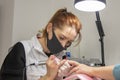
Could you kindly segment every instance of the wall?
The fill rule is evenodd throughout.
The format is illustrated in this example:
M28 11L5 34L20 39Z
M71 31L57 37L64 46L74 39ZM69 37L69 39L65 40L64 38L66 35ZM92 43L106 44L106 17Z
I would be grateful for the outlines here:
M68 9L68 11L70 11L77 15L80 20L81 20L83 27L81 32L82 34L82 40L79 46L77 47L72 46L69 50L72 52L72 56L80 58L79 57L85 56L87 59L92 58L98 58L100 59L101 57L99 37L95 22L96 19L95 14L96 13L89 13L76 10L73 5L74 1L72 0L14 0L12 2L8 0L0 0L2 2L6 3L6 5L2 5L2 7L6 7L6 12L2 11L2 15L0 12L0 17L4 18L2 19L4 20L0 19L0 22L4 23L4 25L2 23L2 28L0 26L0 33L2 32L0 39L0 44L2 44L2 49L4 49L0 55L1 55L2 59L0 58L2 61L4 57L5 57L4 52L6 52L8 48L8 46L10 46L18 41L25 39L29 39L36 34L38 30L44 27L50 18L51 18L55 11L61 8L67 7ZM120 12L119 5L120 1L118 0L107 0L107 6L104 10L100 11L100 15L101 19L105 34L104 40L105 46L105 61L107 65L119 63L120 59L119 60L120 54L119 55L120 50L120 42L119 44L120 38L118 36L120 33L119 31L120 27L119 28L120 22L119 23L120 15L119 17ZM5 13L8 15L7 19L4 17L7 16L3 13ZM7 25L7 30L4 26ZM7 22L3 19L9 20ZM7 31L7 35L3 34L4 33L6 33ZM7 3L10 3L8 6ZM9 13L7 12L8 10L9 12ZM3 27L5 28L3 29L2 29ZM7 23L8 23L10 24L6 24ZM6 36L8 37L3 37ZM14 9L13 7L14 5ZM0 9L1 11L1 7ZM9 25L9 29L8 27Z
M120 12L119 5L120 1L118 0L109 0L108 5L106 6L108 6L105 11L105 15L104 12L102 15L104 23L106 35L105 40L105 52L106 62L109 64L115 64L120 63L120 53L119 55L120 51L120 36L119 38L120 30L119 32L120 28L119 26L120 24L120 15L119 17Z
M5 56L6 56L8 49L12 43L12 31L13 27L12 29L13 25L13 17L14 13L13 15L14 5L14 0L0 0L0 66L3 61Z

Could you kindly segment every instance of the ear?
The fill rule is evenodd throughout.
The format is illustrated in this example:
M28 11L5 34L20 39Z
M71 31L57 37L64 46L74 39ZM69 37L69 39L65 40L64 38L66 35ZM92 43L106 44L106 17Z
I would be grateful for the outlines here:
M47 28L47 32L49 33L52 29L52 23L48 23Z
M53 28L52 26L52 23L48 23L47 27L48 39L52 39L52 34L53 36L52 32Z

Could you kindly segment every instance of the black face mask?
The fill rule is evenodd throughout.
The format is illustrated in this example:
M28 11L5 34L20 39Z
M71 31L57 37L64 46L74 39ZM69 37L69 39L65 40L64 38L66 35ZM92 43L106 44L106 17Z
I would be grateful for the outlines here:
M53 35L51 40L48 39L48 35L47 38L47 46L50 51L52 54L56 54L62 51L63 50L67 49L63 47L57 38L53 30Z

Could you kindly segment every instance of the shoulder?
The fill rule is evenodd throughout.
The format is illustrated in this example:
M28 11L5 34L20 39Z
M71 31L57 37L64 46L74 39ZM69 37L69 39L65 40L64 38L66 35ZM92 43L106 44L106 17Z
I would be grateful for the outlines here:
M11 49L16 50L16 49L19 50L23 50L24 48L23 44L20 42L15 43L17 44L13 44L15 45L11 47Z
M21 42L17 42L16 44L12 46L9 50L9 54L7 55L11 54L9 55L18 55L18 56L25 52L24 49L24 47L22 43Z
M18 42L12 46L9 50L8 54L5 59L6 62L19 62L21 60L25 62L25 50L23 44L20 42Z
M115 65L115 66L113 70L113 74L115 78L115 80L120 80L120 75L119 77L120 73L120 64L119 64Z

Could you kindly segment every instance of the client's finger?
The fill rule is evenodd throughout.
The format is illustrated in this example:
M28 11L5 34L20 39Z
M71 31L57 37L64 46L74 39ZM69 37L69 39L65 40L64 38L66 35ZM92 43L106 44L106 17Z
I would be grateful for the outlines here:
M71 69L68 74L68 75L75 74L79 69L79 67L75 67L71 68Z

